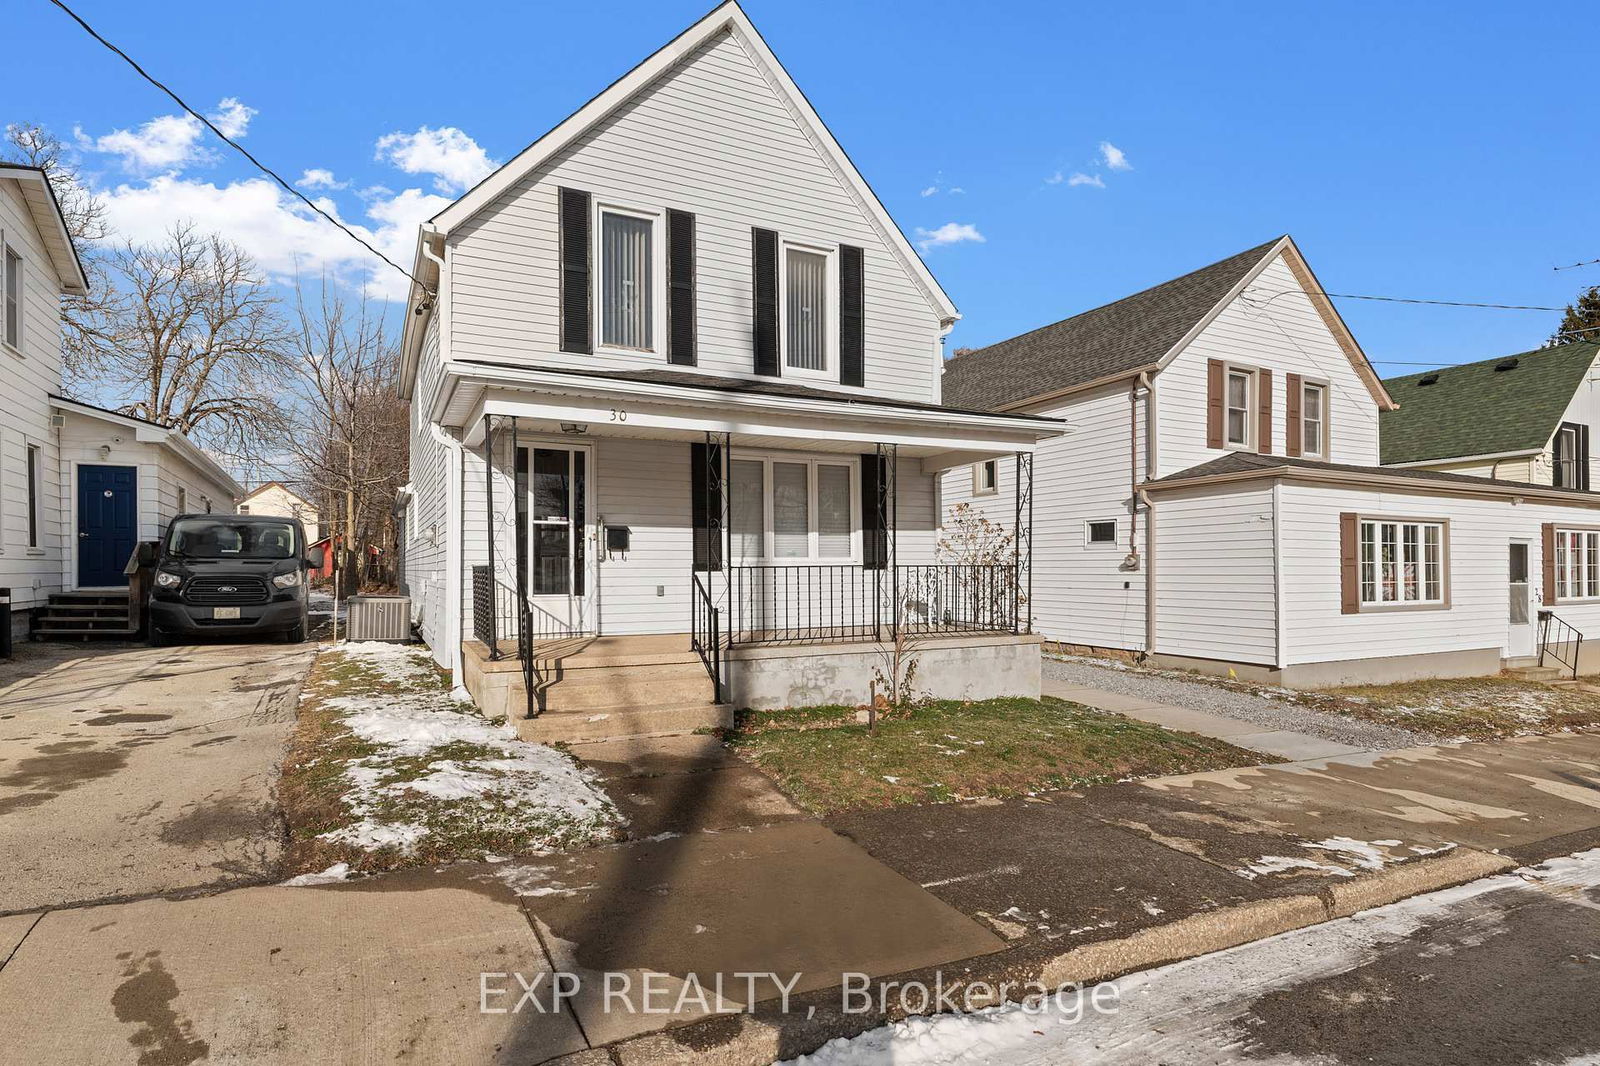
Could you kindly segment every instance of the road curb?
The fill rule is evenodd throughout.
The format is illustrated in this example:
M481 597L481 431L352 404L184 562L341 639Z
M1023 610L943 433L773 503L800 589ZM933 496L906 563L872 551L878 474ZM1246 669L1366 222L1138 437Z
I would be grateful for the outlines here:
M966 987L1011 985L1007 1000L1021 999L1031 981L1052 988L1091 984L1290 932L1513 869L1518 864L1506 856L1465 848L1445 852L1322 887L1319 891L1264 899L1192 916L1123 937L1056 952L1025 945L914 972L886 976L873 982L934 984L935 974L959 995ZM710 1017L607 1045L603 1049L619 1066L767 1066L775 1060L810 1053L836 1037L849 1037L907 1016L903 1009L845 1013L840 986L792 997L786 1014L775 1000L759 1004L751 1012ZM554 1060L553 1066L581 1066L605 1060L581 1057L587 1052ZM997 1005L1002 996L973 996L974 1006Z

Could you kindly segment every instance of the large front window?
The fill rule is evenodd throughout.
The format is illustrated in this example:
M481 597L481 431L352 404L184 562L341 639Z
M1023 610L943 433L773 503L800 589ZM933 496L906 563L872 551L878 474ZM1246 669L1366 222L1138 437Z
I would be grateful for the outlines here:
M1364 518L1360 524L1360 599L1363 606L1393 606L1443 604L1445 595L1443 523L1433 522L1397 521Z
M1580 599L1600 597L1600 531L1580 530L1557 530L1556 535L1556 595L1558 599Z
M856 558L856 531L859 526L856 513L855 464L831 460L772 456L733 459L730 474L730 537L734 560L741 563L827 561L836 563Z
M786 245L784 252L784 330L786 367L805 372L826 373L829 368L828 323L828 294L829 256L824 252Z
M654 349L655 261L654 218L645 215L603 208L600 212L599 241L600 278L599 295L600 342L602 346L642 351Z

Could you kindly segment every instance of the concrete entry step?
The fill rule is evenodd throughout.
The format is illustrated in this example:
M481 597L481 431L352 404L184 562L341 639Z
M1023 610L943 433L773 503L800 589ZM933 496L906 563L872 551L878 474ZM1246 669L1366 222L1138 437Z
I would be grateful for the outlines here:
M732 726L733 708L727 704L692 703L690 704L599 708L582 712L547 712L530 719L513 715L511 721L522 739L540 743L593 741L617 738L677 735Z

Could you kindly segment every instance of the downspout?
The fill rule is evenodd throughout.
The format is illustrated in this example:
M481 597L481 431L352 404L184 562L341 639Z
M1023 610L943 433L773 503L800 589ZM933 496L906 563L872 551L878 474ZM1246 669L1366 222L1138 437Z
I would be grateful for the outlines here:
M1145 651L1146 657L1156 653L1156 547L1155 506L1147 490L1139 486L1135 474L1135 490L1138 503L1146 510L1146 548L1144 553L1145 609L1146 620ZM1156 408L1156 388L1153 377L1148 371L1140 372L1138 381L1144 392L1146 413L1145 481L1153 480L1157 475L1157 456L1158 446Z
M435 441L445 449L448 459L445 571L444 636L448 643L453 695L460 699L471 700L463 683L464 674L461 627L462 607L462 484L463 446L460 441L441 428L438 423L429 421L429 430Z

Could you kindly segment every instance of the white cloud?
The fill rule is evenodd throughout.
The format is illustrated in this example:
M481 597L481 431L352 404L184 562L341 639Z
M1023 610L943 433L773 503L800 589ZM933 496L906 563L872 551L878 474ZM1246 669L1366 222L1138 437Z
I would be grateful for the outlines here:
M98 137L89 137L80 130L75 131L80 147L118 156L125 170L136 173L171 172L192 165L214 162L216 154L202 143L206 130L199 120L189 114L157 116L133 129L120 129ZM258 112L229 96L220 101L216 110L208 116L226 136L237 138L246 134L250 120Z
M1091 175L1080 172L1075 172L1067 180L1068 186L1087 186L1099 188L1105 188L1104 178L1098 175Z
M949 222L933 230L919 228L915 231L919 247L926 252L930 248L965 242L984 243L986 239L972 224Z
M1064 174L1058 170L1045 178L1045 183L1053 185L1062 183L1065 179Z
M948 189L949 194L954 195L964 194L967 191L962 187L956 186L958 187L952 187Z
M380 262L347 235L313 213L266 178L252 178L221 184L166 174L138 184L123 184L103 192L109 221L122 237L138 242L160 241L172 225L190 221L202 232L216 232L243 248L273 277L285 281L297 272L310 278L323 273L362 286L373 296L403 300L409 283L405 277ZM367 202L366 213L372 226L340 220L402 267L410 269L417 225L444 207L450 199L413 189ZM323 198L318 205L338 219L337 204Z
M444 193L459 193L474 185L498 166L471 137L455 127L429 128L423 125L414 133L395 132L379 137L374 158L389 162L405 173L433 175L435 188Z
M310 189L326 189L341 190L349 187L349 182L338 181L331 170L324 168L309 168L304 170L296 184L303 188Z
M928 197L934 195L938 192L938 186L930 186L923 189L920 194L923 197Z
M1100 156L1105 165L1112 170L1132 170L1132 165L1128 161L1125 153L1120 149L1108 141L1102 141L1099 145Z
M258 113L257 109L242 104L237 98L227 97L219 102L217 110L207 116L226 137L237 139L246 135L251 118Z

